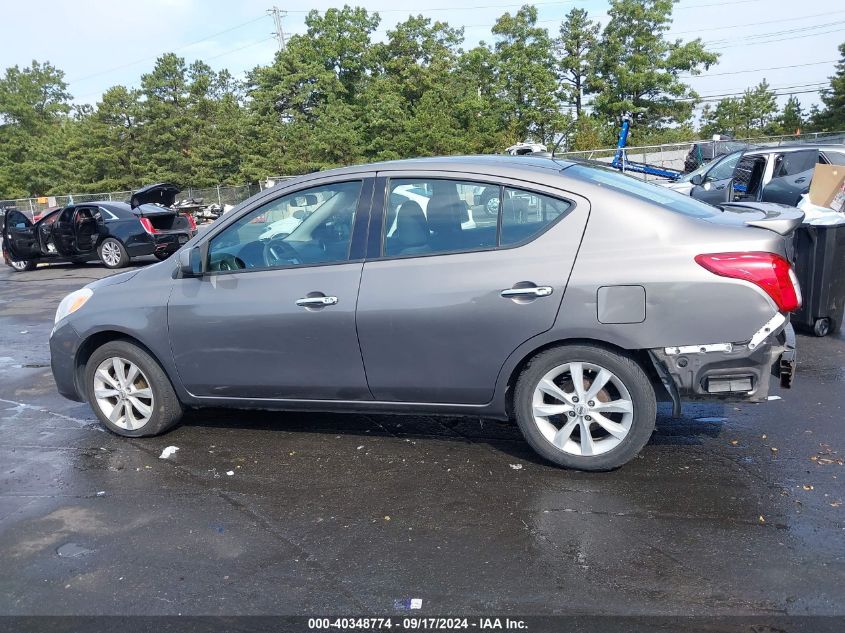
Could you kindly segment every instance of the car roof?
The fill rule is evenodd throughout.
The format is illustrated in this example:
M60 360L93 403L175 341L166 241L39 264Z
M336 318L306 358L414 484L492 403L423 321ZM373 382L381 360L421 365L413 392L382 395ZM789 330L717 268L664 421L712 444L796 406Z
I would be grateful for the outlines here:
M766 147L759 147L747 150L746 154L756 154L780 152L791 152L805 150L833 151L845 153L845 144L838 145L834 144L791 144Z
M502 155L451 156L419 158L380 162L350 166L319 172L320 176L329 176L350 174L368 171L394 171L417 170L455 172L465 172L494 175L506 175L505 172L536 173L559 172L575 163L565 160L542 157Z

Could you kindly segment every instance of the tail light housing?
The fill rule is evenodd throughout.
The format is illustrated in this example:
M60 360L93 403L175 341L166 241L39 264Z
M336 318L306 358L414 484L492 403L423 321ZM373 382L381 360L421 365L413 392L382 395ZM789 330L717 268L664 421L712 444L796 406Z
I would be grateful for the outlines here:
M695 257L695 261L710 272L720 276L748 281L760 287L775 303L781 312L791 312L802 306L802 297L798 281L789 262L778 254L766 252L728 252L726 253L702 254Z
M194 216L190 213L184 213L186 214L182 214L186 217L189 227L189 229L192 231L196 230L197 226Z
M139 220L142 226L147 233L152 235L159 232L152 224L150 219L146 217L140 217Z

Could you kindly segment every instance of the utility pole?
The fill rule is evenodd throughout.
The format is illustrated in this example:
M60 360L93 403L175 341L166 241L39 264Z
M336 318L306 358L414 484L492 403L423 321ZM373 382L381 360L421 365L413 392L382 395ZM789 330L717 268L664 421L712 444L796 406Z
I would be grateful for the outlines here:
M273 17L275 29L274 35L278 41L279 51L284 50L286 43L282 19L287 16L287 12L279 9L277 6L274 6L266 12Z

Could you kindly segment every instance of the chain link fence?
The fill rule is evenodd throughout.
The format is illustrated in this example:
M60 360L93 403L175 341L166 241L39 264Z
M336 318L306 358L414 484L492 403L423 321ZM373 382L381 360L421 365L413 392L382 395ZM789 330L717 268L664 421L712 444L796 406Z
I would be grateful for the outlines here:
M110 192L62 195L15 199L0 200L0 208L15 208L32 216L36 216L53 207L61 207L72 204L114 201L127 202L132 194L132 190ZM226 186L220 185L215 187L201 188L188 187L177 195L177 201L191 198L196 200L201 199L203 205L216 204L221 206L238 204L261 190L261 186L257 183L237 186Z

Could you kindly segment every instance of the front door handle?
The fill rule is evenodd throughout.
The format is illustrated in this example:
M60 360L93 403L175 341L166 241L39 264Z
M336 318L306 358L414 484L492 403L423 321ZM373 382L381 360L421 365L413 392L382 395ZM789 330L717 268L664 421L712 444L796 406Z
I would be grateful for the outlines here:
M296 300L296 305L302 307L322 307L336 305L338 302L338 298L333 296L319 296L315 297L307 297Z
M507 298L537 298L550 296L553 292L553 288L548 286L531 286L533 287L516 288L512 288L501 291L500 296Z

